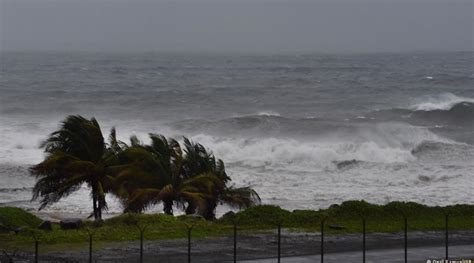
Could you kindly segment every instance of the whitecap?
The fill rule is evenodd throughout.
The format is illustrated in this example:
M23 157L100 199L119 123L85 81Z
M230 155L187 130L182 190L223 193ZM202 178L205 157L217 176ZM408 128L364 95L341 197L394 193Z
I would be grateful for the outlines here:
M415 103L411 108L415 110L423 111L442 110L449 110L454 106L459 103L466 102L474 103L474 98L470 98L466 97L458 96L451 93L445 93L438 96L434 96L425 98L422 102Z

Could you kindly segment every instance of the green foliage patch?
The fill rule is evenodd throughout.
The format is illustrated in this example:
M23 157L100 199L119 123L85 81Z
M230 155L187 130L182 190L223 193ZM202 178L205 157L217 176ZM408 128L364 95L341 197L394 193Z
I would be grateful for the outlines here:
M121 241L129 241L138 240L140 235L139 229L145 227L144 238L149 240L183 238L187 236L187 228L193 226L192 238L201 238L226 235L231 235L233 231L233 223L237 222L239 231L243 234L274 230L279 223L285 228L296 231L320 232L321 219L325 219L325 231L333 234L360 233L362 229L362 218L365 218L367 232L399 232L404 230L403 217L407 216L409 231L422 231L443 230L445 226L445 215L449 213L449 227L453 230L469 229L474 230L474 205L459 205L443 207L431 207L415 203L394 202L384 205L371 204L364 201L350 201L317 211L311 210L303 210L287 211L277 206L269 205L254 206L234 214L228 214L217 220L209 221L199 217L191 216L173 216L161 214L141 214L127 213L105 220L99 227L91 221L87 221L82 229L76 230L61 230L58 225L53 224L53 231L35 231L40 238L42 246L45 250L64 249L64 243L70 247L81 247L86 248L89 233L93 233L93 238L96 244ZM9 225L14 227L24 226L35 227L41 222L39 218L19 208L0 208L0 218L8 218ZM9 233L0 235L0 240L6 247L30 249L33 239L30 231L26 231L19 234ZM335 229L334 225L340 226L344 229Z
M43 221L36 216L20 208L14 207L0 207L0 224L4 227L8 229L14 229L20 227L26 227L24 226L35 228Z

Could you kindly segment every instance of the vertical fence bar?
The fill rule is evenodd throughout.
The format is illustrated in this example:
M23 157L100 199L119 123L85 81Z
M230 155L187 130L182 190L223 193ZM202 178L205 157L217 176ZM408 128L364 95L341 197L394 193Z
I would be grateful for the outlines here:
M39 241L37 240L35 240L35 258L34 262L37 263L38 263L39 258L38 254L39 256L38 246L39 248Z
M143 263L144 253L144 233L147 227L147 225L141 225L137 222L136 221L136 226L139 231L140 245L139 250L140 248L139 261L141 263Z
M144 234L143 232L145 231L140 230L140 263L143 263L143 238Z
M191 234L192 228L188 228L188 263L192 262L191 261Z
M192 229L196 226L198 222L196 221L195 220L192 224L184 223L187 229L188 241L188 263L192 262L191 261L191 245Z
M321 253L321 263L325 262L324 261L324 227L325 219L322 219L321 222L321 243L320 245L321 249L320 247Z
M92 263L92 236L93 236L90 232L89 234L89 263Z
M407 217L404 217L404 262L407 263L408 261L407 251L408 247L408 222Z
M363 226L363 263L367 262L366 261L366 220L364 216L362 220Z
M278 226L278 263L280 263L281 259L281 223L279 223Z
M449 214L446 214L445 217L445 259L448 260L449 256L449 226L448 222L449 218Z
M238 262L237 261L237 223L234 222L234 226L233 233L234 231L233 235L234 233L233 240L233 257L234 263Z

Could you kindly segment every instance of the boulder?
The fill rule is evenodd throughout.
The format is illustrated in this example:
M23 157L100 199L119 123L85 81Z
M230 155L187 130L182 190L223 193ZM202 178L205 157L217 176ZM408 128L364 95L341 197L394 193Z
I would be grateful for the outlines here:
M38 227L38 229L47 231L51 231L52 229L52 223L50 221L46 220L42 222Z
M341 161L337 162L337 161L334 162L336 165L338 169L342 169L351 168L359 164L362 161L360 161L353 159L354 160L349 160Z
M235 219L236 214L232 211L230 211L226 213L220 218L223 220L231 220Z
M14 234L18 234L24 231L24 228L23 227L19 227L17 229L16 227L13 231L16 233Z
M82 224L82 220L80 219L65 219L60 221L60 225L61 229L65 230L70 229L77 229L81 228Z

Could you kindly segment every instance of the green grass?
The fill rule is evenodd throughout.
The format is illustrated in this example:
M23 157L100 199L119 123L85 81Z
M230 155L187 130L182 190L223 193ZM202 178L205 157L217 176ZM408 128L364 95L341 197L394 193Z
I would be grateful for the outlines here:
M27 226L28 227L37 227L42 221L41 219L34 215L20 208L12 207L0 207L0 224L4 227L11 229L15 229L15 228Z
M362 232L362 217L366 218L367 232L398 232L403 230L403 214L407 217L410 231L421 230L443 230L445 225L445 213L450 213L449 224L450 229L474 229L474 205L460 205L445 207L430 207L414 203L393 202L386 205L376 205L361 201L349 201L338 205L334 205L327 209L317 211L307 210L296 210L291 212L276 206L266 205L251 207L232 216L228 215L212 222L193 217L183 216L176 217L160 214L149 215L139 214L125 214L106 220L99 228L91 222L86 222L85 227L79 230L61 230L58 225L53 225L53 231L46 231L32 230L17 235L13 233L0 234L0 245L10 248L32 249L32 231L40 238L42 248L46 250L60 250L64 248L84 248L88 238L88 231L94 233L94 242L99 245L111 242L139 240L139 227L146 227L144 237L148 240L182 238L187 236L187 225L195 224L192 234L193 238L200 238L232 234L233 222L238 222L239 231L252 232L273 230L279 224L294 231L320 231L320 225L321 219L325 218L325 231L335 234L358 233ZM0 208L0 218L8 218L5 222L14 227L23 226L35 228L41 220L29 213L17 208ZM333 224L345 226L343 230L335 230L328 227Z

